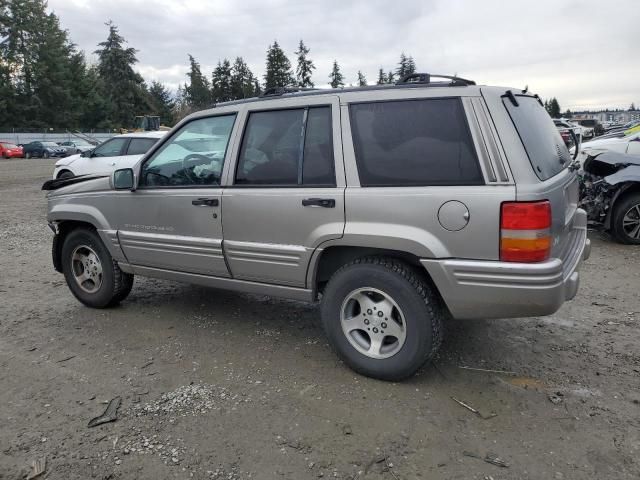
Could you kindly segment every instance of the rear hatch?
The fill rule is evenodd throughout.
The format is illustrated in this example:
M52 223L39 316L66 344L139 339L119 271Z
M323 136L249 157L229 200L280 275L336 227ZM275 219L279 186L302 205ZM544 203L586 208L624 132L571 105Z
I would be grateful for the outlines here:
M565 143L549 115L542 105L538 97L524 94L520 95L509 94L502 97L502 102L519 136L535 176L530 184L517 183L517 200L522 201L547 200L551 203L552 221L551 233L552 237L551 256L565 260L572 256L576 247L578 232L574 230L574 221L578 203L579 187L576 173L568 169L572 159Z

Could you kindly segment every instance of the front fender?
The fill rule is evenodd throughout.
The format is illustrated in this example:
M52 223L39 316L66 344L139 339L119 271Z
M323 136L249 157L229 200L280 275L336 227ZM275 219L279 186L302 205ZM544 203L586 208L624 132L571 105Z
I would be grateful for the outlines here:
M76 221L90 224L98 230L111 230L109 224L104 215L95 207L90 205L77 204L65 202L50 206L47 217L48 222Z

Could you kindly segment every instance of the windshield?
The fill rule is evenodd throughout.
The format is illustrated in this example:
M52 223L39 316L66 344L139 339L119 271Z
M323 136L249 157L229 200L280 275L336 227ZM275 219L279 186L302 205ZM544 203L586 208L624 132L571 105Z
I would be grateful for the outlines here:
M536 175L544 181L558 174L570 164L571 156L561 136L547 112L537 99L531 96L515 95L517 106L508 98L503 98L503 102L519 135Z
M18 148L17 145L9 143L4 143L4 142L0 144L5 148L10 149Z

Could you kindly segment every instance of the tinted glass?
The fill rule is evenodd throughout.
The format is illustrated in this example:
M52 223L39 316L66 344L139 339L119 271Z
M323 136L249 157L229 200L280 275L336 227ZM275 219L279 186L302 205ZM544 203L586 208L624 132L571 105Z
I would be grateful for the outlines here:
M351 126L361 186L405 186L452 185L478 185L484 183L460 99L427 99L355 104L350 105Z
M335 185L334 162L330 107L309 108L307 119L304 147L303 168L303 183L310 185L328 186Z
M130 142L127 151L127 155L140 155L145 153L155 144L158 139L145 139L133 138Z
M296 110L288 110L251 113L248 120L239 157L235 184L280 185L298 185L298 168L302 143L304 108Z
M219 185L223 165L230 136L235 120L235 115L220 116L204 118L192 121L185 125L147 161L143 164L140 185L157 187L168 186Z
M117 138L111 139L96 148L93 152L93 157L104 157L119 156L122 149L124 145L127 141L127 138Z
M533 97L516 95L518 106L516 106L507 98L503 99L503 103L507 109L520 137L536 175L542 180L546 180L558 174L571 163L571 156L561 136L544 107Z

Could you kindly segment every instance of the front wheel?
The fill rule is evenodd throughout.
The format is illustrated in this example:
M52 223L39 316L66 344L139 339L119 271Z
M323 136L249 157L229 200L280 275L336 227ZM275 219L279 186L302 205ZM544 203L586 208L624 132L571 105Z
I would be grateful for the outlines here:
M327 285L322 298L321 314L323 323L329 342L342 360L354 370L364 375L384 380L395 381L409 377L434 356L441 343L443 312L437 297L420 273L405 263L385 257L366 257L346 265L336 272Z
M74 176L74 175L71 171L65 170L59 174L57 178L60 179L66 179L73 178Z
M43 157L41 158L48 159L50 155L48 151L43 151L41 156Z
M26 159L30 159L31 157L31 153L29 152L28 152L24 153L25 160Z
M133 275L123 272L112 258L95 231L87 229L77 229L67 235L62 248L62 264L64 276L71 291L78 300L89 307L98 308L103 308L115 305L126 298L133 285Z
M614 208L611 227L613 236L620 242L626 244L640 244L640 192L636 192L625 196L616 202Z

